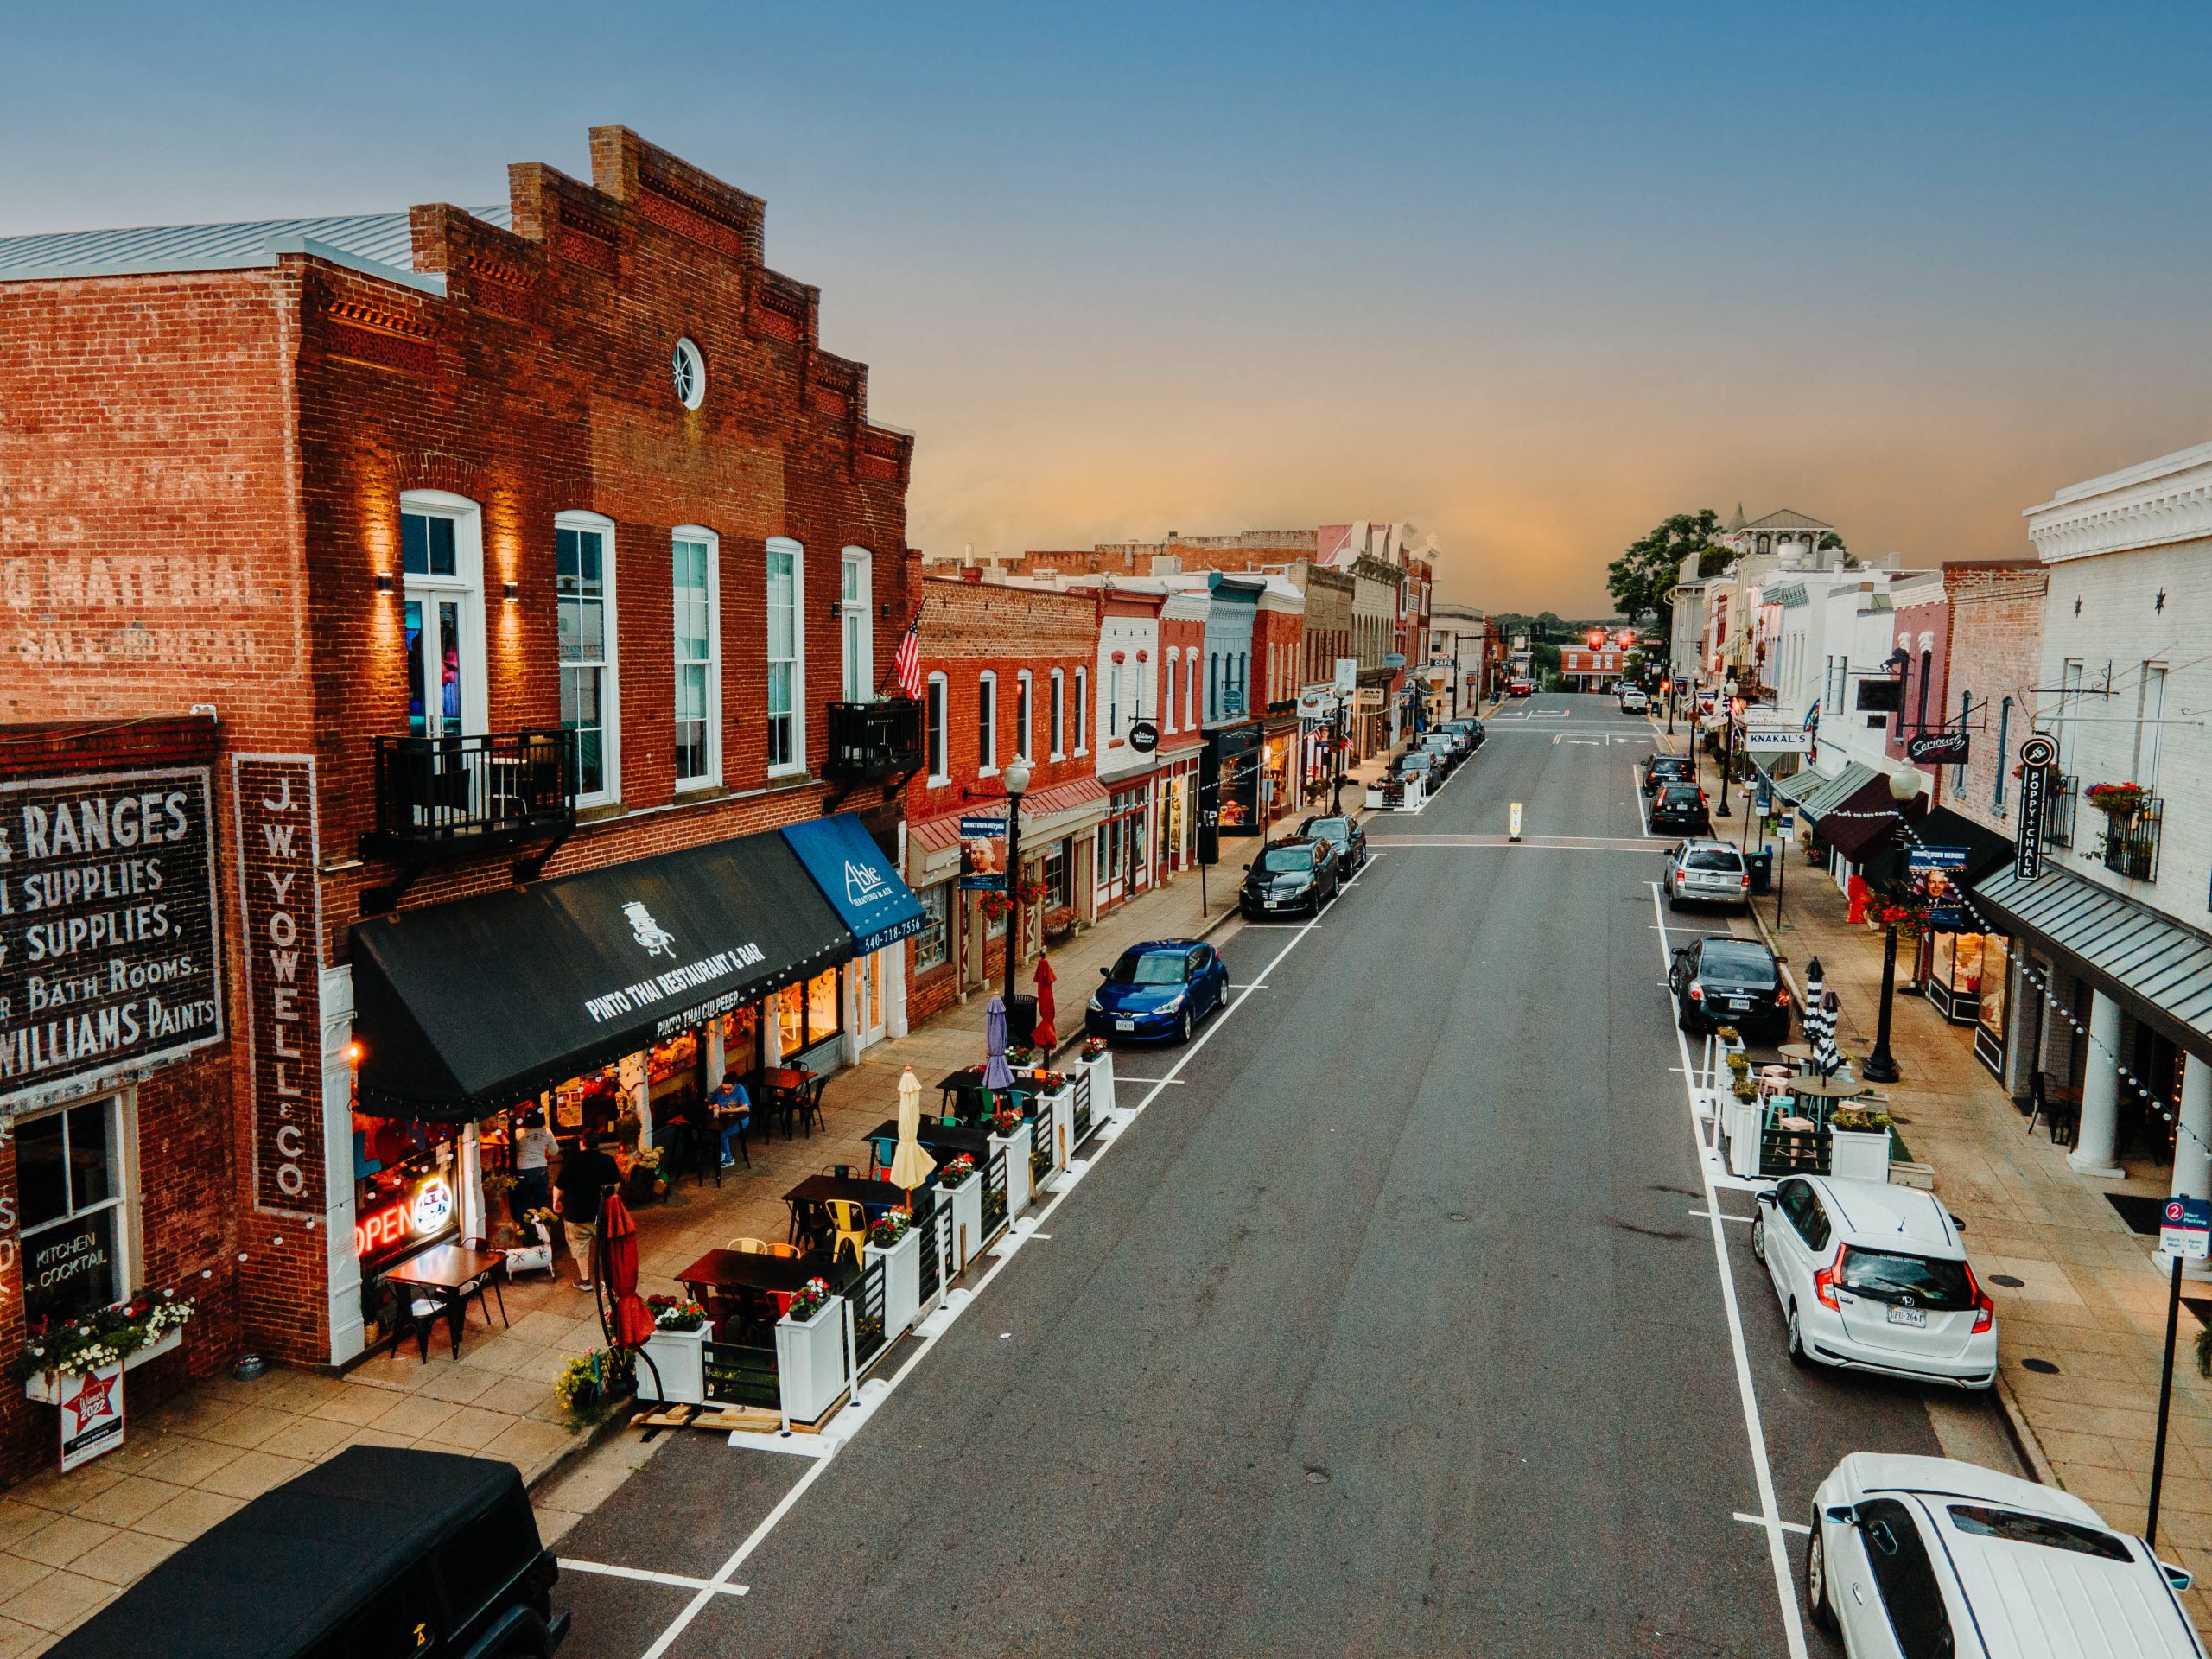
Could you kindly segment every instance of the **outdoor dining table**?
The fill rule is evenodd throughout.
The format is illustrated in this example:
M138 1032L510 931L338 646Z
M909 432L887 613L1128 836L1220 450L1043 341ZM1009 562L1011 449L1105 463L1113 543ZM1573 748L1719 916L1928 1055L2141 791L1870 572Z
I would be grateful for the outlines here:
M433 1247L410 1258L385 1274L385 1283L400 1287L403 1297L411 1291L437 1303L448 1325L453 1357L459 1359L467 1300L487 1274L496 1271L505 1260L505 1251L473 1249L453 1244ZM416 1322L416 1333L422 1357L426 1360L429 1334Z
M790 1241L797 1244L801 1236L803 1222L829 1201L838 1200L859 1204L871 1212L906 1206L906 1194L887 1181L814 1174L804 1179L784 1195L791 1212Z
M949 1126L925 1121L918 1128L916 1139L922 1147L933 1153L967 1154L981 1163L988 1156L990 1132L980 1127ZM899 1129L895 1118L886 1120L861 1138L872 1142L896 1147Z
M810 1080L810 1073L801 1069L786 1067L762 1067L751 1073L747 1080L747 1090L765 1120L771 1122L780 1116L787 1141L794 1137L794 1117L798 1104L797 1096Z
M984 1070L979 1066L950 1073L938 1083L941 1098L946 1110L955 1110L959 1096L967 1091L982 1091L984 1088ZM1035 1068L1014 1069L1011 1073L1014 1082L1010 1093L1038 1093L1047 1073Z
M756 1289L786 1297L804 1287L810 1280L826 1275L820 1260L718 1249L709 1250L674 1277L689 1291Z

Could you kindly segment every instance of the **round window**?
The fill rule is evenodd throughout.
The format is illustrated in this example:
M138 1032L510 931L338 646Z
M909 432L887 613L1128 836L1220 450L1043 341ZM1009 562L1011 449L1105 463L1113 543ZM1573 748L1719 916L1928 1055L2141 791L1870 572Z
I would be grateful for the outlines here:
M680 403L688 410L698 409L703 400L706 376L703 359L696 344L687 337L677 340L672 353L671 368L673 385Z

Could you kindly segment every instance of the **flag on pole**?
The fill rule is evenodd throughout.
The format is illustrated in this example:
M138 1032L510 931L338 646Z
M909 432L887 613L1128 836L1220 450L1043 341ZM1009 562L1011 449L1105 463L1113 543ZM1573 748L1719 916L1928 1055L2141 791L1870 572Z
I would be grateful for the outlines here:
M898 646L893 664L896 680L902 695L918 701L924 695L924 683L919 662L919 647L918 636L919 615L918 611Z

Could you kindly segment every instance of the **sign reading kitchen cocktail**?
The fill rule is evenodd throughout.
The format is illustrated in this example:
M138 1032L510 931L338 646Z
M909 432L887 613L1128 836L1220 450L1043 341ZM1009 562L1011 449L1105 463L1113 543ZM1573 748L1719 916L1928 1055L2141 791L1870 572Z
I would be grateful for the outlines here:
M209 772L202 766L0 782L0 1110L15 1112L143 1075L157 1065L223 1038Z

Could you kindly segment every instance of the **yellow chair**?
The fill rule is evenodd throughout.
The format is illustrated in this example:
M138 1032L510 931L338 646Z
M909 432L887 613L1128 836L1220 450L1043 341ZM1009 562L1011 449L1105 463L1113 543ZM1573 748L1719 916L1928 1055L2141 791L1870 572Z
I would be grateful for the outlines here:
M763 1240L750 1236L737 1236L731 1239L726 1248L735 1252L747 1254L769 1254L771 1247Z
M850 1243L856 1267L863 1262L862 1247L867 1241L868 1225L864 1209L860 1204L848 1200L831 1199L824 1201L833 1233L831 1255L834 1262L847 1243Z
M775 1257L795 1260L802 1258L803 1253L798 1247L788 1243L771 1243L765 1247L765 1253Z

